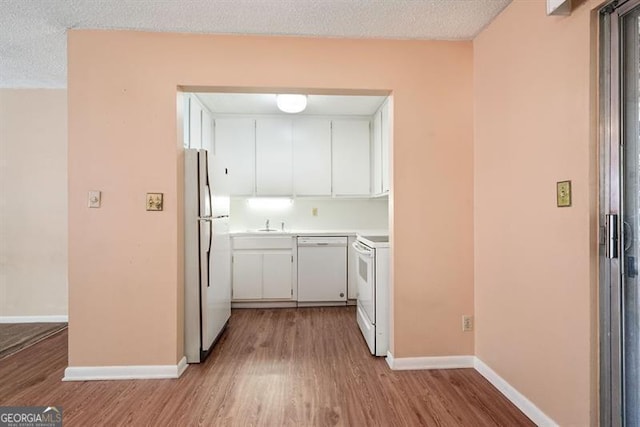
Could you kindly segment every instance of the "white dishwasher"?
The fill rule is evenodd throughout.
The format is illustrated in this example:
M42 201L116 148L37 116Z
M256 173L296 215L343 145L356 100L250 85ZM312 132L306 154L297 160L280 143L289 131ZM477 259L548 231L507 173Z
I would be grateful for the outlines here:
M297 238L298 261L298 302L306 303L340 302L347 302L347 237L307 237L301 236Z

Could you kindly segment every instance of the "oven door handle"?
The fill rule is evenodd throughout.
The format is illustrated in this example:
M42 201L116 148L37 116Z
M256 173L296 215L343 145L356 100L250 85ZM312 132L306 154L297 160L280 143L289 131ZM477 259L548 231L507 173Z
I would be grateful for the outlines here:
M364 256L371 257L373 256L373 251L369 249L366 248L362 245L355 241L352 245L353 249L359 254Z

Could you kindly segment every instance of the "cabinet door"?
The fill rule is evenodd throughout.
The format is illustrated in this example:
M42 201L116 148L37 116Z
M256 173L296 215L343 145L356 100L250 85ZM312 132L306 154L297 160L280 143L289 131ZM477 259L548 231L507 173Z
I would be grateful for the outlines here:
M215 166L213 177L213 186L215 194L244 195L253 195L255 187L255 120L243 118L217 118L215 122L214 140ZM216 191L216 186L222 185L222 191Z
M372 147L373 153L372 157L373 161L372 184L372 194L381 194L383 190L382 189L382 156L383 152L382 147L381 118L382 113L379 109L375 114L372 126Z
M202 108L199 102L192 96L190 98L189 121L190 125L189 126L190 129L189 134L189 148L196 149L202 148Z
M293 125L293 172L294 194L304 196L331 196L331 122L327 119L311 119L303 118L294 120Z
M185 149L189 148L190 138L190 101L191 99L189 95L185 94L183 96L183 114L182 118L183 132L183 145Z
M262 196L288 196L292 195L292 123L291 119L268 118L266 119L257 119L256 124L256 194Z
M233 300L260 299L263 297L262 292L262 276L263 278L262 259L263 255L260 253L245 253L235 252L233 256L233 278L232 276L233 296Z
M334 120L332 124L332 142L333 190L335 195L342 196L363 196L370 195L370 134L369 130L370 124L369 120Z
M390 143L392 131L390 123L391 123L389 101L387 100L383 105L381 112L382 157L382 192L389 192L389 180L390 154Z
M202 110L201 115L201 148L206 149L209 153L210 158L213 158L214 150L213 120L211 116L207 110Z
M279 253L265 253L263 256L263 286L262 293L264 299L288 299L292 298L292 255L290 251Z

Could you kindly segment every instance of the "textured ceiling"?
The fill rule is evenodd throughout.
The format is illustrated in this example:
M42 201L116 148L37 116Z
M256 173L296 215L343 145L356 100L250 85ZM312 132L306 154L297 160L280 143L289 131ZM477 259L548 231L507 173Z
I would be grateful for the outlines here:
M71 28L123 29L157 31L238 34L288 35L330 37L416 39L471 39L499 13L512 0L0 0L0 87L66 87L66 29Z

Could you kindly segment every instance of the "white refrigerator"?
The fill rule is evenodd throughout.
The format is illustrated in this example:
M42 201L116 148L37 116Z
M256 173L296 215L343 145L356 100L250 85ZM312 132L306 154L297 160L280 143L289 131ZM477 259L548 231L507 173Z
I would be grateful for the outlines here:
M216 193L211 181L213 162L206 149L186 149L184 170L185 174L184 225L185 261L184 323L185 331L185 353L188 363L200 363L206 358L218 338L222 335L231 313L231 264L229 226L229 198Z

